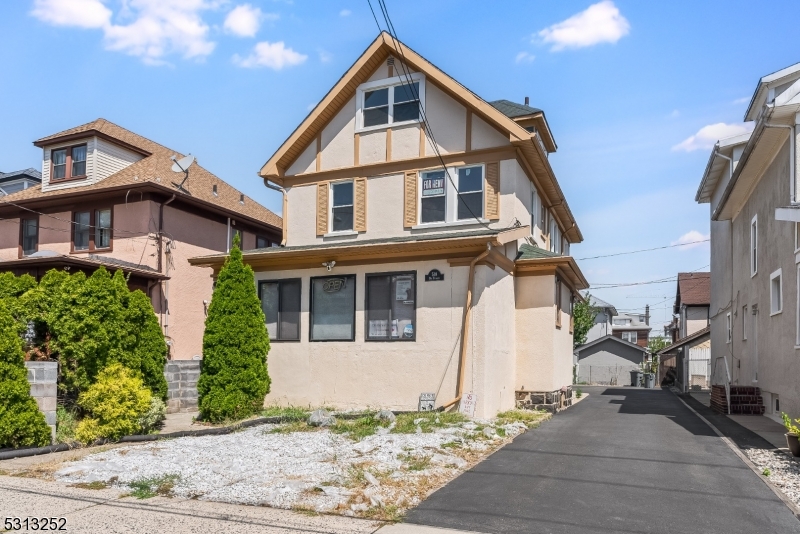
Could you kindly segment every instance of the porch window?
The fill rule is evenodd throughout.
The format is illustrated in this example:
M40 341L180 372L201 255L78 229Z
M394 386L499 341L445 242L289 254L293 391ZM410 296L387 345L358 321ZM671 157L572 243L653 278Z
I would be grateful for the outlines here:
M257 235L256 238L256 248L259 249L265 248L269 248L271 247L271 243L269 239L263 236Z
M87 145L84 144L70 147L55 149L51 151L51 180L57 180L75 178L82 178L86 176Z
M285 279L287 280L267 281L259 282L259 295L270 339L276 341L300 341L300 315L301 279Z
M355 275L311 277L310 306L310 341L355 341Z
M38 219L34 218L29 219L22 219L22 226L21 230L22 234L21 245L23 257L35 253L38 249Z
M366 278L366 341L414 341L416 333L416 323L415 319L416 305L416 272L396 273L368 274Z
M625 331L627 332L622 332L622 339L631 343L636 344L638 340L638 335L636 331Z
M353 181L331 183L331 232L353 231L354 209L354 192Z

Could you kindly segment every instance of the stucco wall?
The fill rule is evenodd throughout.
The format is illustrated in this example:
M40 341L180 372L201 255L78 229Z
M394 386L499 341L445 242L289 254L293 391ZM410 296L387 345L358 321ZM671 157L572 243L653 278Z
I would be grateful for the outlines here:
M515 279L516 331L516 354L517 368L515 389L521 391L552 391L571 383L572 355L571 345L566 355L555 356L555 351L563 344L556 340L554 290L555 278L552 274L540 276L520 276ZM564 366L564 360L568 360L566 372L569 378L564 382L556 382L556 377L563 375L565 370L557 370L558 366Z
M436 392L438 405L455 397L459 354L459 339L468 272L468 267L450 267L445 260L386 264L335 269L333 275L356 274L356 297L355 342L309 342L309 277L328 275L324 268L298 271L256 272L256 281L302 276L301 313L301 333L299 342L273 341L268 359L272 389L265 402L300 405L331 405L344 408L369 406L403 410L416 409L420 393ZM478 266L475 279L476 292L465 369L465 391L472 391L478 394L477 416L482 417L513 406L514 342L513 279L501 270ZM365 273L402 271L417 270L416 342L365 342ZM434 267L445 274L445 281L425 282L424 275Z
M687 306L685 314L686 319L685 332L685 336L690 335L708 326L708 320L709 312L708 307L702 306Z

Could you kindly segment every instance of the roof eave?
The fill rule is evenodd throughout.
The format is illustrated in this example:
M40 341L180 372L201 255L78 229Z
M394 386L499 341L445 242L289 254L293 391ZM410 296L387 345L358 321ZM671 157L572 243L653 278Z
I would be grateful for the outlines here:
M152 155L152 153L142 148L125 142L117 138L95 129L90 129L82 132L78 132L61 136L54 138L44 138L34 141L33 145L39 148L46 148L46 147L74 140L84 139L88 137L98 137L109 141L122 147L140 154L146 157Z

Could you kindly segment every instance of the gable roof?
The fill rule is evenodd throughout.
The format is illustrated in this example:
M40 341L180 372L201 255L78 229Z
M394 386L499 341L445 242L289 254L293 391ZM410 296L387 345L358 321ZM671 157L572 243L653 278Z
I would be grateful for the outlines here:
M283 185L286 170L352 97L360 85L391 55L397 61L401 59L412 68L424 74L428 80L489 124L508 137L509 141L524 162L525 172L533 176L538 188L561 224L565 236L573 243L580 242L583 238L549 162L542 143L537 142L537 134L530 132L402 43L393 39L388 33L382 32L298 126L262 167L258 175Z
M710 289L711 272L688 272L688 273L678 273L677 292L674 307L674 313L678 313L682 303L688 306L697 306L710 305Z
M657 352L658 355L661 355L671 351L679 348L691 342L699 339L705 336L708 336L710 340L710 325L696 332L678 340L674 343L667 346Z
M47 199L78 196L93 192L125 190L143 187L154 188L169 194L178 194L185 200L210 207L280 229L283 224L279 216L245 195L241 204L242 193L195 162L189 169L189 177L182 190L177 187L183 177L171 170L173 163L171 156L182 157L177 152L104 119L100 119L36 140L34 145L42 148L56 143L93 136L98 136L142 154L143 158L102 180L96 183L43 192L40 184L4 197L0 202L26 204ZM213 192L213 185L217 185L217 194Z
M644 353L648 352L646 348L636 344L626 341L611 334L604 336L599 338L593 341L580 346L573 350L575 353L579 353L586 349L594 346L598 344L606 341L610 341L621 344L628 347L636 349Z

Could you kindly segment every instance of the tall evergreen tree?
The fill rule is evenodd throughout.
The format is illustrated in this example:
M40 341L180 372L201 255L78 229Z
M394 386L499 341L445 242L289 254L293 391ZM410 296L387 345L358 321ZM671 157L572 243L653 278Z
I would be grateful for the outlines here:
M256 291L252 269L244 264L237 236L229 256L221 270L214 289L206 320L203 341L203 365L198 383L199 405L202 418L212 421L244 418L260 410L270 386L266 360L269 349L269 338L261 305Z
M18 327L4 300L0 298L0 447L21 447L44 446L50 443L51 433L44 417L30 393L22 348L22 341L17 332Z
M131 353L136 363L136 367L131 369L140 375L144 383L151 391L154 396L166 401L167 395L167 382L163 372L167 357L167 347L162 330L149 298L140 289L129 293L126 308L126 321L130 334L126 351Z

